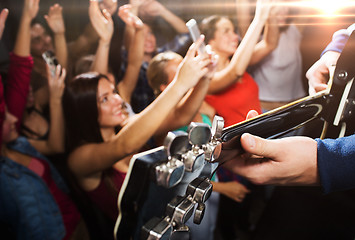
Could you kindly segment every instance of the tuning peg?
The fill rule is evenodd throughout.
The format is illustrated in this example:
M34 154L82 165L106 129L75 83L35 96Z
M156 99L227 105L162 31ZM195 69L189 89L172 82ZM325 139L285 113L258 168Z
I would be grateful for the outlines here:
M185 197L181 196L180 197L179 195L175 197L167 204L166 209L166 215L170 217L171 218L173 218L174 213L177 206L180 205L183 200L184 202Z
M165 150L169 158L170 157L178 156L185 152L189 150L189 144L188 135L186 132L182 131L176 131L172 132L168 132L163 144Z
M196 224L200 224L201 223L204 216L205 210L206 207L204 203L199 203L195 211L193 222Z
M188 227L189 226L184 225L174 230L173 231L170 237L170 240L190 240L190 231Z
M188 195L192 196L193 200L198 203L203 203L207 201L211 194L213 189L212 184L209 179L210 178L204 177L199 177L195 179L187 186L186 195Z
M157 184L157 185L162 186L168 188L170 188L178 184L182 179L184 175L185 170L185 166L183 162L175 158L171 158L167 160L169 161L160 164L155 167L155 180Z
M222 148L222 144L219 139L220 139L224 125L224 120L223 118L219 116L215 116L213 121L211 130L212 134L212 137L210 142L202 146L205 153L205 160L209 162L214 162L220 154Z
M189 125L188 132L188 138L191 145L200 146L209 142L211 138L212 132L211 134L211 129L208 124L202 123L193 122Z
M224 121L223 117L216 115L213 120L212 125L211 131L213 136L213 137L218 138L220 138L222 134L222 131L224 127Z
M156 240L169 240L172 232L172 227L167 217L160 219L156 217L155 217L150 220L142 227L141 234L141 239Z
M188 132L188 139L190 144L192 145L191 150L186 153L182 155L182 159L185 165L185 167L186 171L193 172L201 168L204 164L204 152L201 148L201 146L209 142L211 138L211 131L209 125L204 123L194 123L194 122L189 125Z
M192 216L194 209L195 202L193 202L191 196L177 196L171 200L167 205L166 210L166 216L168 216L174 224L174 225L179 226L184 225L188 219Z
M164 148L168 157L167 161L160 164L155 167L155 181L159 186L163 186L167 188L173 187L179 183L183 177L185 171L185 167L183 162L178 159L183 153L188 151L189 147L188 136L186 132L180 131L174 132L169 132L166 137L164 141Z

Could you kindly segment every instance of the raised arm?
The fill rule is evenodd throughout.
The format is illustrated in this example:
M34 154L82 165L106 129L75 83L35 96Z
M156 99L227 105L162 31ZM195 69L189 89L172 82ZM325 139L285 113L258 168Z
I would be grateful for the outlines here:
M58 60L61 65L64 67L62 68L67 68L68 56L68 52L66 39L65 34L65 26L62 13L62 8L59 4L55 4L49 8L48 14L44 16L48 24L54 35L55 52Z
M4 8L0 13L0 38L1 40L2 36L5 26L6 20L8 16L9 12L8 9Z
M74 171L77 176L88 176L94 174L110 167L116 162L122 159L130 154L135 153L141 148L163 123L170 112L182 98L190 88L194 87L201 78L208 72L207 68L197 72L192 72L190 67L184 60L178 72L170 85L166 88L164 92L159 95L157 99L141 112L130 119L128 123L121 129L115 137L107 142L96 144L87 144L80 147L73 151L69 158L69 162L70 168ZM197 53L198 45L195 45L192 50Z
M131 34L130 41L128 45L128 53L127 66L125 74L122 79L117 85L118 90L120 94L124 101L130 103L131 97L136 85L139 75L140 68L143 60L144 52L144 41L143 24L141 20L131 11L131 5L125 5L120 7L119 11L119 15L126 24L126 33Z
M242 77L245 72L254 51L255 46L259 38L261 32L269 16L271 5L272 0L258 0L256 10L255 16L252 22L249 27L247 32L233 56L229 64L223 70L216 72L211 82L209 92L211 94L216 93L225 89L236 82Z
M23 57L26 57L30 55L30 41L31 37L30 30L31 21L35 18L38 12L39 8L39 0L25 0L22 14L18 31L15 44L13 51L16 55Z
M192 120L198 112L204 100L207 93L210 81L215 71L216 63L211 61L212 58L206 54L202 55L195 56L196 52L193 52L194 48L190 48L186 55L184 60L186 65L189 66L191 73L192 74L196 75L198 71L203 71L206 67L210 71L207 77L202 77L198 83L176 106L171 112L167 118L159 128L156 135L166 134L167 132L190 124ZM202 42L204 38L201 38L198 43Z
M160 16L176 30L176 32L181 33L187 33L188 31L184 21L168 9L159 2L155 0L146 0L141 6L139 12L142 17L142 18L147 17L156 17Z
M277 47L280 36L280 30L277 21L278 7L273 7L270 11L270 15L266 23L264 30L263 39L259 42L256 45L249 64L250 66L259 62L263 59L269 54Z
M104 74L108 74L108 64L109 56L110 44L114 29L113 21L111 16L109 12L105 9L101 12L99 5L97 1L90 1L89 11L89 15L91 23L97 33L99 37L99 43L97 48L96 53L95 59L92 66L92 70Z
M241 35L242 39L245 35L252 20L252 9L255 8L253 3L251 3L251 0L235 0L236 5L236 11L237 25L238 33Z
M10 62L8 74L8 79L6 87L5 95L8 111L18 118L16 125L17 129L19 132L24 110L26 105L28 92L29 92L30 77L33 66L33 60L30 54L30 28L31 22L38 12L39 6L39 0L25 0L24 3L23 10L17 35L13 51L10 55Z
M64 120L62 104L62 98L64 90L64 80L66 76L66 70L59 65L56 68L55 75L52 75L50 70L48 66L46 66L47 70L47 76L50 94L49 99L50 114L49 135L48 140L37 140L29 139L30 143L40 152L45 155L47 155L64 152L64 141L65 137Z

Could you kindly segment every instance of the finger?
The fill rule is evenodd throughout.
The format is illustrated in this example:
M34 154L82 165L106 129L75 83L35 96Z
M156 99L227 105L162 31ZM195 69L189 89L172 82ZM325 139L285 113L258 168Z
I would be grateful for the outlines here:
M315 92L319 92L324 90L327 89L328 85L326 84L316 84L314 87Z
M190 58L195 56L197 52L198 49L204 40L204 35L201 35L199 39L191 45L186 55L186 57Z
M103 9L102 14L103 12L103 16L104 16L106 20L110 20L111 18L111 14L105 9Z
M66 75L66 69L64 68L61 69L61 74L60 81L61 85L65 86L63 85L65 85L64 82Z
M1 23L5 23L6 20L8 16L9 12L9 10L5 8L1 11L0 16L0 21Z
M247 120L255 117L259 115L259 113L255 110L250 110L248 113L246 118Z
M246 133L241 136L241 142L242 146L246 152L260 156L270 158L272 158L275 152L277 152L278 148L279 148L276 142L274 141L265 139Z
M59 63L56 67L56 68L55 70L56 74L57 79L60 75L61 71L61 66Z

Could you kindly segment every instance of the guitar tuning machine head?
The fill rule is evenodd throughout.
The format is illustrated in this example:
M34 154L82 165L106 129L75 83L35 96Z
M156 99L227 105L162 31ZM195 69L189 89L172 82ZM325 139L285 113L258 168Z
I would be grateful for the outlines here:
M169 132L164 142L164 148L168 157L167 161L165 161L155 167L155 181L157 185L165 187L170 188L176 185L180 182L183 177L185 170L185 166L183 162L178 159L182 153L187 151L189 149L188 134L182 131L177 131L175 132Z
M168 188L170 188L178 184L182 180L185 170L185 166L183 162L173 157L173 158L169 159L168 161L156 166L155 169L155 180L157 184L157 185L162 186Z
M190 240L190 231L188 227L189 226L183 225L176 229L174 229L171 235L169 240Z
M222 136L222 132L224 127L224 119L221 117L217 115L216 115L213 120L212 125L211 131L214 138L218 139Z
M188 131L188 138L191 145L196 146L202 146L202 145L207 143L210 141L212 133L211 134L211 129L208 124L192 122L189 126Z
M205 152L205 160L214 163L220 154L222 146L222 144L220 140L224 126L224 119L221 117L216 115L213 120L211 131L212 133L212 137L210 142L204 145L203 144L203 149Z
M181 155L181 153L186 152L189 148L190 147L187 133L183 131L175 131L173 132L168 132L163 144L166 152L169 158L175 157Z
M209 178L205 177L198 177L188 184L186 191L186 195L188 195L192 196L193 200L198 203L203 203L207 201L210 196L212 192L213 188L212 184Z
M195 224L199 224L201 223L204 216L205 211L206 207L204 203L198 203L197 208L196 208L194 216L193 221Z
M193 172L201 168L204 164L204 152L201 148L202 146L210 141L211 137L211 132L210 128L208 124L200 123L196 123L194 122L189 125L188 132L188 138L189 142L192 146L191 150L184 154L182 157L183 163L184 161L186 171Z
M167 217L160 219L156 217L155 217L150 220L142 227L141 234L141 239L154 240L166 240L170 239L171 234L173 230L172 226Z

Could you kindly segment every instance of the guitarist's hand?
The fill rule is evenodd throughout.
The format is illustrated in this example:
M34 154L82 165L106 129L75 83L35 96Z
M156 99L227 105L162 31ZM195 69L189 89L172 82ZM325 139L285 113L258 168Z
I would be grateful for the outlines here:
M242 135L241 140L242 146L247 153L241 157L226 162L224 165L235 173L245 177L256 184L271 184L294 185L312 185L319 184L319 179L317 167L317 144L315 140L307 137L289 137L281 139L269 140L254 136L246 133ZM248 113L248 118L255 116L255 112Z
M332 51L327 51L327 52L323 54L321 58L311 66L311 68L307 71L306 76L308 78L309 88L309 94L312 95L327 88L327 83L329 79L330 75L335 69L335 65L341 53Z

